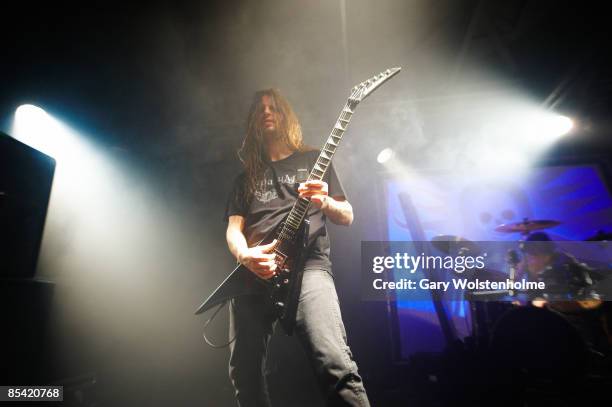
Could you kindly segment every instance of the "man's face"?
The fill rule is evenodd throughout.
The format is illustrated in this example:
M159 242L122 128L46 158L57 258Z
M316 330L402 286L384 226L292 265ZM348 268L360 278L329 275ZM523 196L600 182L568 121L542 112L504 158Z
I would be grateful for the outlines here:
M263 95L262 98L262 110L260 118L262 127L265 134L274 134L276 133L279 120L279 114L276 109L273 99L267 95Z
M536 275L544 270L548 266L551 264L552 258L551 254L534 254L526 253L525 257L527 269L532 275Z

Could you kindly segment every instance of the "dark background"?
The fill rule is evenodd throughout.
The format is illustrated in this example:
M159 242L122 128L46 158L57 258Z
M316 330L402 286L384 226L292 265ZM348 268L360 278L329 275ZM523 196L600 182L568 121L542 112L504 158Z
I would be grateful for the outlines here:
M382 171L374 159L381 146L394 145L404 161L417 168L450 170L458 163L454 158L464 146L458 133L470 135L495 103L519 98L577 119L578 129L551 149L543 161L607 161L611 150L608 113L612 88L607 17L597 2L518 1L228 1L73 4L61 2L21 3L2 13L0 73L0 121L8 134L13 112L21 103L34 103L79 129L119 166L122 176L121 191L138 195L110 206L117 196L102 196L98 212L76 219L78 198L68 208L50 207L37 276L56 282L43 376L49 382L82 376L98 378L90 393L103 405L232 405L232 391L227 375L227 351L209 349L200 338L202 319L192 316L193 310L233 266L225 246L222 213L231 181L240 169L235 153L242 140L246 113L253 91L266 87L279 87L293 104L301 120L307 142L318 147L327 136L351 86L391 66L403 66L403 72L361 105L335 161L357 215L351 229L331 227L336 278L352 349L374 400L400 399L414 390L398 373L391 360L389 326L385 304L360 302L357 277L360 240L382 240L376 190ZM279 405L298 394L307 406L318 396L296 343L276 336L270 371ZM87 227L92 218L113 223L109 231L98 236ZM211 333L222 342L226 331L225 314L220 315Z

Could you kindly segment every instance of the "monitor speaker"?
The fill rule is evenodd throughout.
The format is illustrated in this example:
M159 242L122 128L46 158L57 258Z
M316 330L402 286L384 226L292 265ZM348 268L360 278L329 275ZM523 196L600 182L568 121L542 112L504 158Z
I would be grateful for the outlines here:
M54 159L10 137L4 133L0 133L0 278L32 278L35 274L38 257L47 211L56 164Z

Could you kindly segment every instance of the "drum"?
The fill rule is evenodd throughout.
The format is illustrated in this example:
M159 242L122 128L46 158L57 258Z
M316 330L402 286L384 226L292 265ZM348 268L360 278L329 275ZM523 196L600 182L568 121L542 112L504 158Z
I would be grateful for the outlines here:
M486 347L489 343L491 338L493 327L498 320L510 310L515 308L511 301L502 296L497 296L495 300L471 299L470 303L471 319L471 333L478 346L482 346ZM507 297L507 290L503 292Z
M571 380L585 374L586 370L588 353L586 344L579 332L569 321L560 314L545 308L527 307L518 307L504 314L493 327L490 344L491 355L499 367L526 371L532 374Z

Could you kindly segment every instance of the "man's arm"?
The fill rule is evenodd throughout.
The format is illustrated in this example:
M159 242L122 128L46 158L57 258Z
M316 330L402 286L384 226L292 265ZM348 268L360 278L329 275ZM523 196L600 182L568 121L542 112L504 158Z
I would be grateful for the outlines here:
M353 212L351 204L346 200L344 196L340 196L332 197L328 196L328 185L323 181L313 181L315 180L300 184L298 191L301 197L309 198L314 205L322 210L325 215L329 218L331 222L339 225L350 226L353 221Z
M238 215L233 215L228 217L228 227L226 233L226 237L229 250L239 262L261 278L267 279L272 277L275 273L276 268L275 255L271 253L276 245L276 240L268 244L249 248L243 232L245 223L245 217Z
M226 238L229 250L239 263L240 261L240 254L245 251L248 247L246 239L243 233L245 221L245 217L237 215L233 215L228 217L228 225L226 233Z
M338 197L334 197L326 196L322 205L322 210L327 217L334 223L340 225L349 226L352 224L354 216L353 215L352 205L342 196Z

